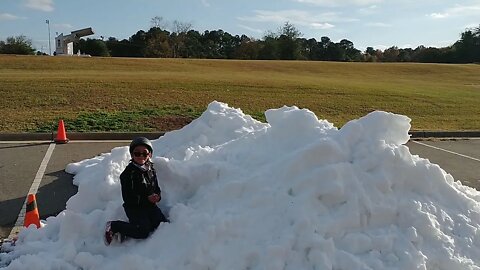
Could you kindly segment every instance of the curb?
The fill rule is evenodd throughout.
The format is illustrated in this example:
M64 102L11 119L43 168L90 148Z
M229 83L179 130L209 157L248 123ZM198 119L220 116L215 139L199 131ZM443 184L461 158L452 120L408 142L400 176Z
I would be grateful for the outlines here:
M93 132L89 133L79 132L69 132L67 136L69 140L131 140L136 137L142 136L152 140L157 139L165 134L165 132ZM410 131L411 139L420 138L480 138L480 131ZM56 133L0 133L0 141L54 141Z
M69 140L132 140L133 138L142 136L151 139L156 139L164 135L166 132L127 132L123 133L117 132L94 132L90 133L76 132L69 132L67 136ZM54 141L56 133L0 133L0 141Z
M410 131L411 138L471 138L480 137L480 131Z

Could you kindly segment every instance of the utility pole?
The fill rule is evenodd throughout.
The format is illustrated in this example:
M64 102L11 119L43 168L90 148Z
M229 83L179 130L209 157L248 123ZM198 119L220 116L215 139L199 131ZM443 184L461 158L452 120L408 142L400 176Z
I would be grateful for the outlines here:
M50 30L50 26L49 21L47 18L46 22L48 26L48 33L49 39L48 37L49 51L49 55L51 55L51 43Z

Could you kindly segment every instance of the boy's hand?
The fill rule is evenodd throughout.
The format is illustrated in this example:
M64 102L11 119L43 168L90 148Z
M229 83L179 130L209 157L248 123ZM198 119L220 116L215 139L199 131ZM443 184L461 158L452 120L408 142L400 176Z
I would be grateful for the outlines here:
M158 194L153 194L148 196L148 200L152 203L156 203L160 201L160 195Z

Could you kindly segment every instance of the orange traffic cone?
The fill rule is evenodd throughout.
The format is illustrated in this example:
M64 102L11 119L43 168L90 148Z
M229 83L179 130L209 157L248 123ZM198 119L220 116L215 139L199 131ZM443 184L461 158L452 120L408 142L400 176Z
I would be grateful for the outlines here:
M63 120L60 120L59 122L57 136L55 140L56 143L58 144L58 143L62 144L70 142L68 141L70 140L66 137L66 133L64 124Z
M26 208L26 212L24 222L24 227L27 227L32 224L35 224L38 229L40 226L39 213L37 207L36 201L35 194L29 194L28 196Z

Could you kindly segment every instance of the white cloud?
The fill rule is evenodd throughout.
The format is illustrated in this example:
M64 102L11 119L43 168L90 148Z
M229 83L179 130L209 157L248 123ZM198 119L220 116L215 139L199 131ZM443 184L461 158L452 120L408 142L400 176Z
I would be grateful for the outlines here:
M448 12L452 13L458 16L474 15L478 15L480 11L480 4L475 4L477 5L462 6L464 5L458 5L454 7L449 9Z
M382 50L383 51L392 46L382 45L384 44L377 44L379 45L370 46L376 49Z
M24 19L24 17L20 17L7 13L0 13L0 21L16 20L20 19Z
M266 22L278 24L282 24L286 22L290 22L294 25L307 27L313 29L327 29L335 27L334 22L348 22L357 21L357 19L351 18L346 18L339 13L333 12L316 13L300 10L284 10L278 11L258 10L254 11L254 16L246 17L238 17L238 19L242 21L257 22Z
M55 28L62 29L71 29L74 27L70 24L66 23L61 23L59 24L55 24L51 25Z
M315 29L327 29L334 28L335 26L331 24L327 23L311 23L310 26Z
M53 0L26 0L25 6L29 8L44 11L49 12L54 10L54 5Z
M362 6L366 6L374 4L383 2L383 0L345 0L341 1L335 0L293 0L300 3L304 3L322 6L328 6L332 7L343 6L349 6L353 5Z
M251 32L258 33L262 33L265 31L260 29L250 27L248 26L243 25L239 24L238 26Z
M477 16L480 12L480 2L479 4L469 5L456 5L447 9L442 12L433 13L426 15L428 16L435 19L441 19L449 17L473 16Z
M360 8L358 11L359 14L364 15L370 15L374 14L378 12L378 6L376 5L372 5L364 8Z
M450 16L448 13L432 13L428 15L430 17L436 19L441 19L446 18Z
M201 0L202 5L206 7L210 7L210 3L206 0Z
M283 22L291 20L292 17L296 17L298 15L298 12L303 12L301 11L295 11L289 14L290 11L274 11L258 10L254 10L255 15L250 17L238 17L236 18L243 21L262 22L268 22L283 23ZM293 13L297 13L297 14L294 15Z
M378 22L374 23L367 23L364 25L371 27L378 27L385 28L393 26L390 24Z

